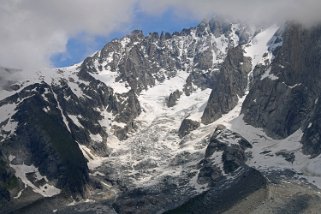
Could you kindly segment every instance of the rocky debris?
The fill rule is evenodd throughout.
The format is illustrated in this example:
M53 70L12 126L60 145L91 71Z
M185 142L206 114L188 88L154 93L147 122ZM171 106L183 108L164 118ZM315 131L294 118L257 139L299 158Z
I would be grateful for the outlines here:
M200 125L200 123L196 121L190 120L192 119L185 118L182 122L180 127L178 131L178 134L180 138L182 138L188 134L192 131L197 129Z
M280 151L276 153L277 156L281 156L287 161L293 163L295 160L295 156L293 152L284 151Z
M166 214L187 213L191 213L199 214L197 213L207 214L222 213L230 208L244 198L261 189L266 189L267 182L263 175L258 171L252 168L246 167L239 170L239 176L235 177L234 179L229 181L223 180L216 183L216 186L205 192L192 198L187 201L182 205L174 209L165 212Z
M186 178L181 178L179 179L176 177L167 176L161 180L158 184L135 189L133 190L128 190L116 199L112 206L116 212L120 214L131 213L135 214L144 213L163 213L163 211L167 210L171 207L176 206L181 203L181 200L186 200L193 195L192 189L187 185L189 180ZM180 188L179 183L181 186Z
M242 47L238 45L238 47L230 49L225 59L219 72L214 74L213 79L213 83L212 92L209 98L208 103L206 107L202 116L202 123L208 124L216 120L222 116L222 114L228 113L230 110L234 108L238 101L238 97L242 97L244 95L247 84L247 76L251 69L251 64L249 58L244 57Z
M199 162L199 168L200 168L197 180L197 183L201 185L208 184L212 185L210 186L215 186L216 183L224 178L222 170L214 163L210 160L206 158Z
M176 90L170 94L167 100L167 105L169 108L175 106L177 101L178 101L181 95L181 92L178 90Z

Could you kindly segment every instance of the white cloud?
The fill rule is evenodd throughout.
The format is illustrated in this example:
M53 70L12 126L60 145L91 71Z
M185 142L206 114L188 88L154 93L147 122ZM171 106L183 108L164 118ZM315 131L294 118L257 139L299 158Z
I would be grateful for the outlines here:
M313 23L317 21L321 21L321 0L315 0L201 0L88 0L3 0L0 5L0 65L11 67L37 68L50 65L50 56L55 53L60 52L64 52L68 39L80 33L84 33L89 36L106 35L116 30L120 30L133 21L134 13L138 10L146 13L158 15L169 9L173 10L179 17L194 17L198 19L215 15L222 15L257 23L283 21L289 19L295 19L307 23Z
M243 21L258 24L262 23L281 22L288 20L294 20L299 21L305 24L309 24L321 21L321 1L319 0L160 0L141 0L139 3L145 12L152 13L160 13L165 10L170 8L175 10L177 14L188 17L193 16L199 18L209 17L216 15L226 16Z
M38 0L7 0L0 3L0 46L0 65L11 67L37 68L50 65L50 57L53 53L64 51L69 38L83 32L89 35L105 35L119 28L131 20L135 1L131 0L52 0L48 1Z

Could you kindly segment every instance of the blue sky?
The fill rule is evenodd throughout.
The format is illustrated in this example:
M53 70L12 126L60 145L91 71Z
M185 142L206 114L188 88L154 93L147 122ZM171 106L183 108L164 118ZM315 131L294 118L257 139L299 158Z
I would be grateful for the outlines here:
M86 57L95 51L100 49L107 43L113 39L121 37L129 33L133 30L138 29L143 30L145 35L151 32L171 32L180 31L184 28L188 28L196 25L201 21L194 18L192 19L179 17L175 15L174 11L168 10L160 15L149 15L145 13L141 12L135 12L135 17L133 21L120 31L112 32L107 35L103 36L96 36L95 38L88 40L87 34L81 34L81 33L76 36L69 39L68 40L66 49L68 50L63 53L57 53L51 56L51 61L54 67L63 67L72 65L81 61Z

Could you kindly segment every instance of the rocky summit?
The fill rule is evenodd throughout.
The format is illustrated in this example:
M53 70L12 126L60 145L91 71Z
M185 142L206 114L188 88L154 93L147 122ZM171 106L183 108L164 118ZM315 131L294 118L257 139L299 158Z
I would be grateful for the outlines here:
M106 44L102 49L78 64L68 67L54 69L22 70L0 67L0 213L245 213L285 213L289 210L310 213L319 209L321 181L320 163L321 159L320 101L321 81L321 26L305 27L297 23L289 22L281 26L271 26L255 27L217 18L202 21L198 26L173 33L151 33L147 35L138 30ZM11 77L1 79L1 74Z

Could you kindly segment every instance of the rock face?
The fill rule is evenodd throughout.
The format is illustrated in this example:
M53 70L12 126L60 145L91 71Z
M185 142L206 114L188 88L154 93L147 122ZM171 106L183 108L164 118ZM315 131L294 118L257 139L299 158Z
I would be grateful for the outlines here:
M275 57L272 62L256 67L253 72L254 80L249 93L244 102L242 109L245 121L257 127L262 127L271 136L277 138L284 138L290 135L300 128L304 131L304 135L302 139L304 153L314 156L321 154L318 122L320 119L318 103L321 87L320 82L321 78L320 67L320 51L321 27L319 26L307 29L298 24L288 23L282 32L279 32L279 37L277 43L282 42L282 45L274 49L273 53ZM279 45L271 45L271 47Z
M321 110L320 102L318 102L319 98L317 98L317 102L314 107L311 113L311 119L307 121L304 127L304 134L301 141L303 145L303 152L307 154L309 154L313 157L315 157L321 154L321 144L320 127L321 115L320 108Z
M180 129L179 127L178 134L180 138L181 138L188 134L192 131L196 129L200 126L200 123L196 121L194 121L190 119L184 119L181 124Z
M3 159L3 155L0 149L0 210L3 210L8 202L11 200L11 195L9 191L13 191L13 190L18 188L18 183L17 179L14 175L8 168L7 164L6 163Z
M16 164L28 163L32 163L39 168L40 173L47 175L48 179L56 180L56 184L61 188L65 188L68 193L75 194L85 194L85 186L88 181L88 174L87 161L84 157L75 140L64 123L59 107L52 90L47 84L36 84L27 87L19 93L2 101L2 105L10 102L14 103L20 103L16 106L16 112L12 119L19 122L16 129L17 134L8 139L1 149L5 155L8 151L12 155L17 157ZM49 115L45 110L50 111ZM20 98L24 101L19 102Z
M300 128L313 102L312 94L308 88L313 85L308 86L305 82L308 78L302 77L302 70L313 72L311 67L307 69L304 60L306 54L305 50L311 49L305 43L312 39L304 39L300 38L304 33L300 26L291 26L288 26L283 35L283 44L275 53L275 58L271 65L265 66L263 70L275 76L262 77L256 81L251 89L249 94L244 103L245 120L260 127L264 127L268 133L276 137L287 137L299 128ZM261 68L257 68L254 72L258 72Z
M247 84L247 76L250 71L251 67L250 59L244 57L242 46L237 47L232 49L228 52L226 59L225 59L219 72L214 74L212 92L209 98L208 103L203 114L202 119L202 123L208 124L216 120L222 116L222 114L228 113L229 111L235 107L238 101L238 97L242 97L244 95Z

